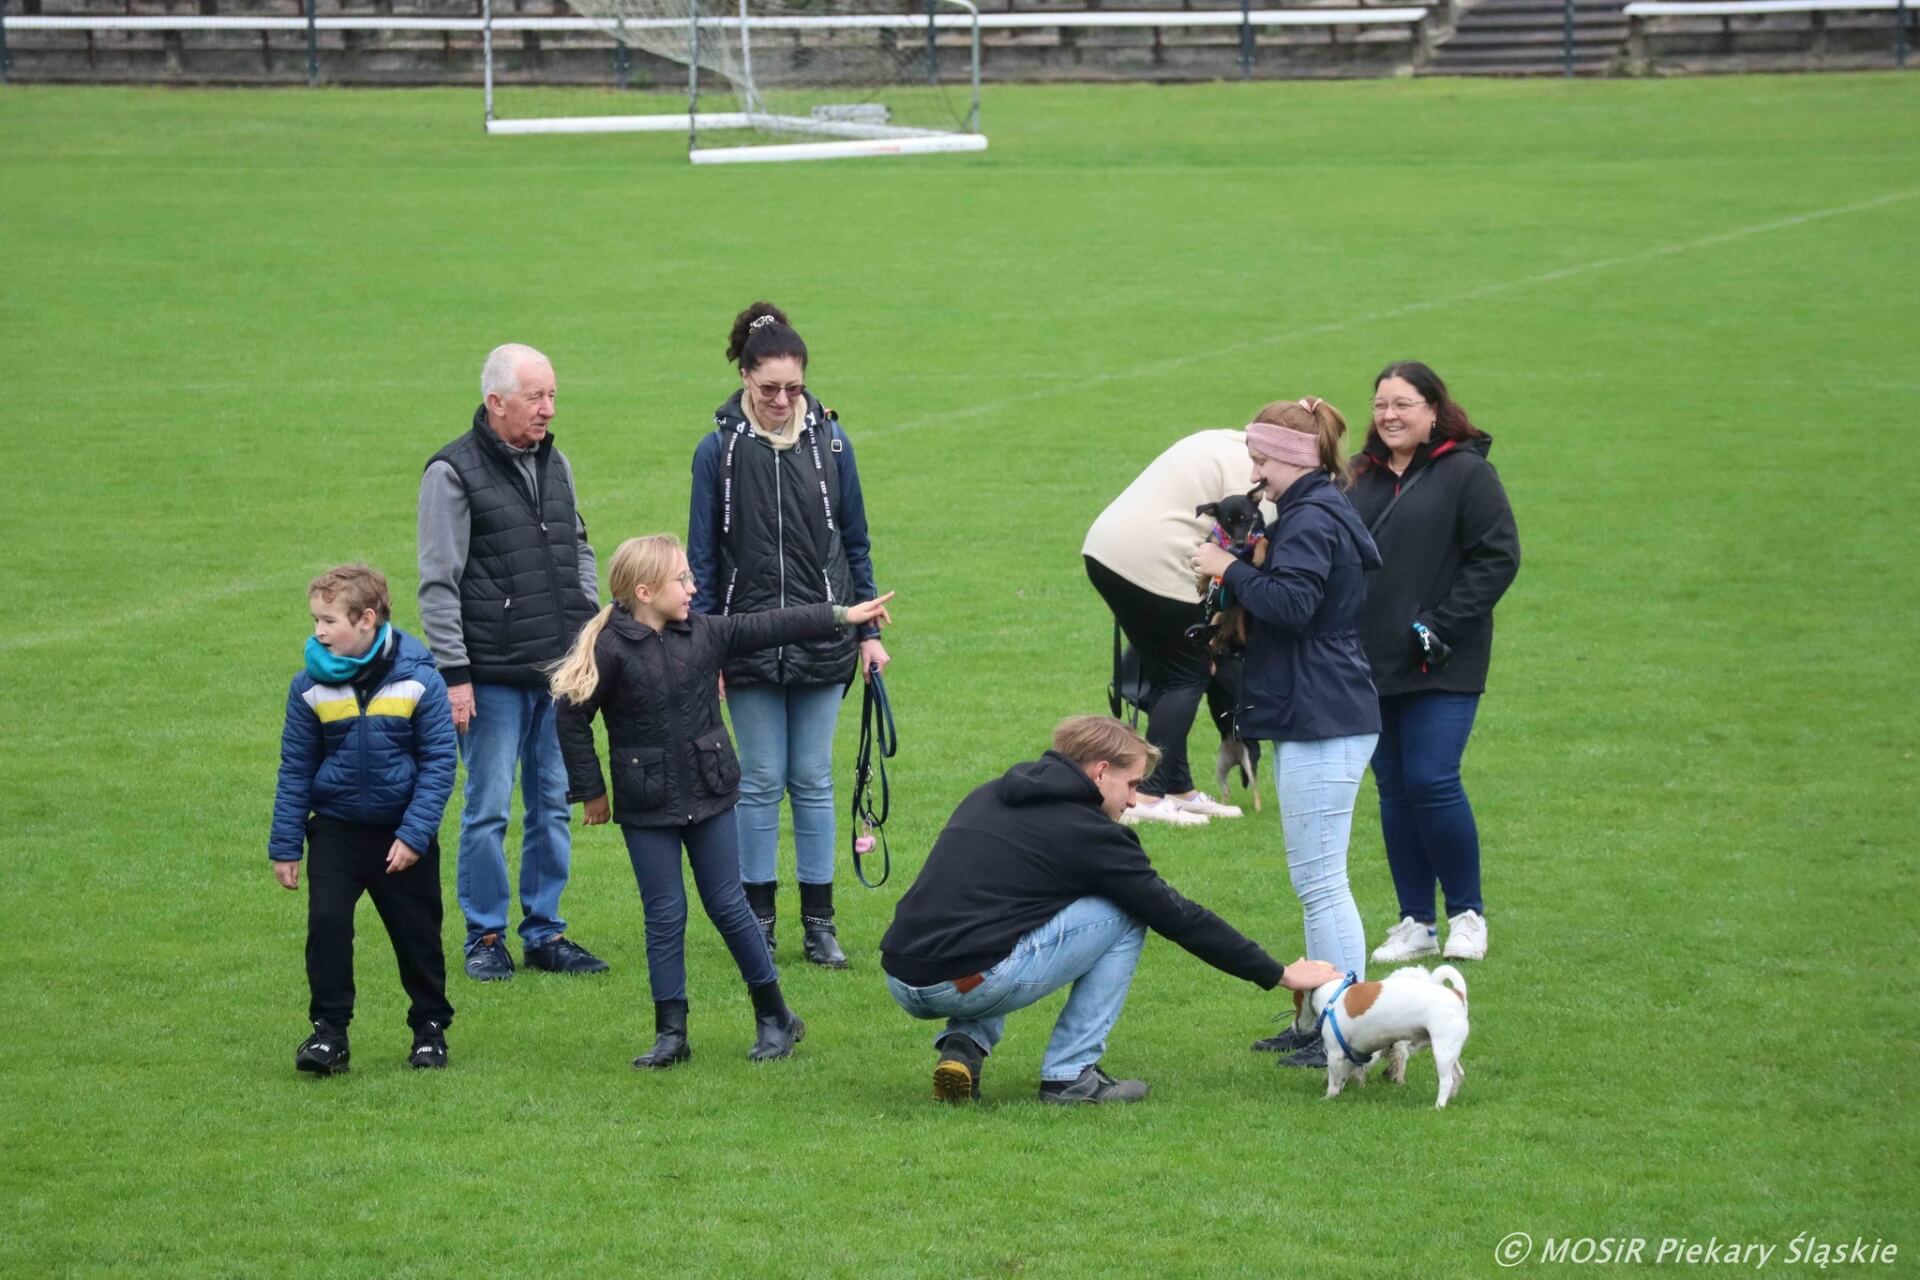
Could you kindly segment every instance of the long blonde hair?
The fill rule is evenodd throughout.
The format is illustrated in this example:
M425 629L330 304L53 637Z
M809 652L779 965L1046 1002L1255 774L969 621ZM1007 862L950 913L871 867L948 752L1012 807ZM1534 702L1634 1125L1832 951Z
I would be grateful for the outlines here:
M609 571L610 603L584 625L566 656L552 669L549 679L549 690L554 697L578 705L592 696L600 682L594 648L616 604L632 607L638 587L659 588L670 577L683 546L675 536L665 533L627 539L615 551Z

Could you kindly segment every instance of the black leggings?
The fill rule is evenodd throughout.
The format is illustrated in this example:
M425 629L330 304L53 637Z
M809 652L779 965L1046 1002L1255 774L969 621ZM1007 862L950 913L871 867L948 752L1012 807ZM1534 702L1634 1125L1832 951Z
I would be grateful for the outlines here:
M1089 556L1084 557L1089 578L1140 658L1142 675L1149 687L1145 709L1148 715L1147 740L1162 753L1158 768L1139 788L1148 795L1184 794L1195 789L1187 754L1187 740L1203 694L1223 739L1231 734L1231 714L1238 686L1238 659L1222 659L1219 672L1204 642L1186 637L1186 629L1203 619L1202 604L1175 601L1136 586Z

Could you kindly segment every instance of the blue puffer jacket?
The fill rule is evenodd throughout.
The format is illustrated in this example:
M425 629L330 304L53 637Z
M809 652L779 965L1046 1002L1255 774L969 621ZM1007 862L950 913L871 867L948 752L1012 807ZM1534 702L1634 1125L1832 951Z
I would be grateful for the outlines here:
M1279 499L1263 568L1239 561L1229 567L1224 582L1252 619L1235 719L1236 734L1244 739L1302 742L1380 732L1378 702L1359 628L1366 595L1366 573L1382 566L1381 555L1351 504L1324 472L1315 471L1294 482Z
M421 852L436 835L456 777L457 743L446 686L423 644L395 628L386 654L373 662L353 685L322 685L303 671L292 680L287 703L279 775L268 851L270 859L294 861L302 857L307 819L314 813L357 824L396 828L396 837Z

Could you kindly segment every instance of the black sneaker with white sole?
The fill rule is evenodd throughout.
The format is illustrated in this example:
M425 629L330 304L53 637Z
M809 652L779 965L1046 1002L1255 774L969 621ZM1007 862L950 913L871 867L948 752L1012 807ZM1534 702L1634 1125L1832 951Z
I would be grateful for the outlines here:
M408 1066L414 1069L440 1069L448 1066L448 1053L443 1024L430 1020L414 1031L412 1048L408 1057Z
M322 1020L313 1022L313 1032L299 1047L296 1053L295 1066L300 1071L323 1076L349 1071L350 1057L349 1043L345 1030Z

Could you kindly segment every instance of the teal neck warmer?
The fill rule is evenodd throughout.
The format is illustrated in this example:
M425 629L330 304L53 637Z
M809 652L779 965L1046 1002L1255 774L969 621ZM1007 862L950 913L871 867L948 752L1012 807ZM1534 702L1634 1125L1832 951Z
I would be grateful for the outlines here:
M387 648L391 632L390 624L384 622L367 652L359 657L346 657L334 654L321 645L317 638L310 636L307 640L305 650L305 667L308 674L318 683L334 685L350 683L361 675Z

